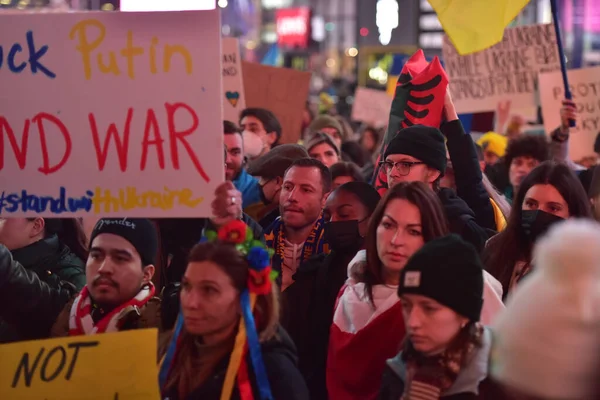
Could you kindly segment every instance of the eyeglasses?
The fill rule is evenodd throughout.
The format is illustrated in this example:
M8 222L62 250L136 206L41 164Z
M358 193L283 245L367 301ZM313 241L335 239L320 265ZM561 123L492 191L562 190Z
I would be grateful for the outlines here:
M378 164L385 170L386 174L387 173L391 172L393 167L401 176L407 176L410 172L412 166L419 165L423 165L423 162L411 162L407 161L395 162L387 161L383 161Z

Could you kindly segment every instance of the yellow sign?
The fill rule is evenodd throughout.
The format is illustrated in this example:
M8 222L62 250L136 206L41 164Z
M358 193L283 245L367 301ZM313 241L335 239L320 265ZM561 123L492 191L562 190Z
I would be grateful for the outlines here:
M108 334L103 334L24 342L0 345L0 400L133 400L160 399L158 383L157 350L157 329L148 329Z

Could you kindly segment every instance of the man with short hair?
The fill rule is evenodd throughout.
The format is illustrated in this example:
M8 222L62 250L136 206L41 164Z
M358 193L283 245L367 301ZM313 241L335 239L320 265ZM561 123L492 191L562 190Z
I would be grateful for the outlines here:
M260 195L262 202L261 207L256 206L249 209L244 209L246 213L259 222L262 227L266 229L280 216L279 205L279 199L285 173L295 160L310 157L304 147L296 144L283 144L276 147L268 153L248 165L248 173L259 178Z
M305 146L311 158L317 159L321 162L328 168L340 161L340 149L329 135L322 132L316 132Z
M324 222L322 211L332 184L330 170L317 159L306 158L295 161L285 174L280 195L280 211L281 215L265 232L265 238L268 246L276 251L271 262L274 270L281 272L281 290L285 290L293 281L292 276L301 264L309 259L313 254L328 253L329 250L324 238Z
M71 300L59 316L52 329L50 336L85 335L114 332L133 329L160 327L160 301L155 295L155 288L151 280L155 271L154 266L158 248L158 239L155 225L149 219L127 218L103 218L98 221L90 238L90 252L86 266L86 285L75 299Z
M249 160L255 159L267 153L278 144L282 134L282 128L280 123L273 113L267 109L259 108L247 108L242 111L240 115L240 126L243 131L244 151Z
M224 140L225 148L226 180L232 181L235 186L242 194L243 207L244 209L261 202L259 181L247 172L245 167L245 163L244 143L241 132L237 126L231 121L224 121Z

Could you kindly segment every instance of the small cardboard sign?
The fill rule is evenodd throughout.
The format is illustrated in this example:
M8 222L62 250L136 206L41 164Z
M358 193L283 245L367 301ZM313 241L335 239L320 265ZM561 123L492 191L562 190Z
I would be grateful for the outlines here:
M238 125L240 112L246 107L245 102L241 62L238 39L234 38L222 38L222 58L223 80L223 101L224 119L232 122Z
M369 124L377 128L387 127L389 119L392 99L387 92L378 90L361 87L356 88L351 118L356 121L361 121Z

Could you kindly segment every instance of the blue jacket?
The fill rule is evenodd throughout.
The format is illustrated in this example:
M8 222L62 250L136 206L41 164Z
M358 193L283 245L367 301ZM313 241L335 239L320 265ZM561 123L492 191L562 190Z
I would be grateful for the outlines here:
M260 192L260 188L257 179L249 174L247 172L244 168L240 173L233 181L235 186L242 194L243 203L242 207L245 208L251 205L261 202Z

